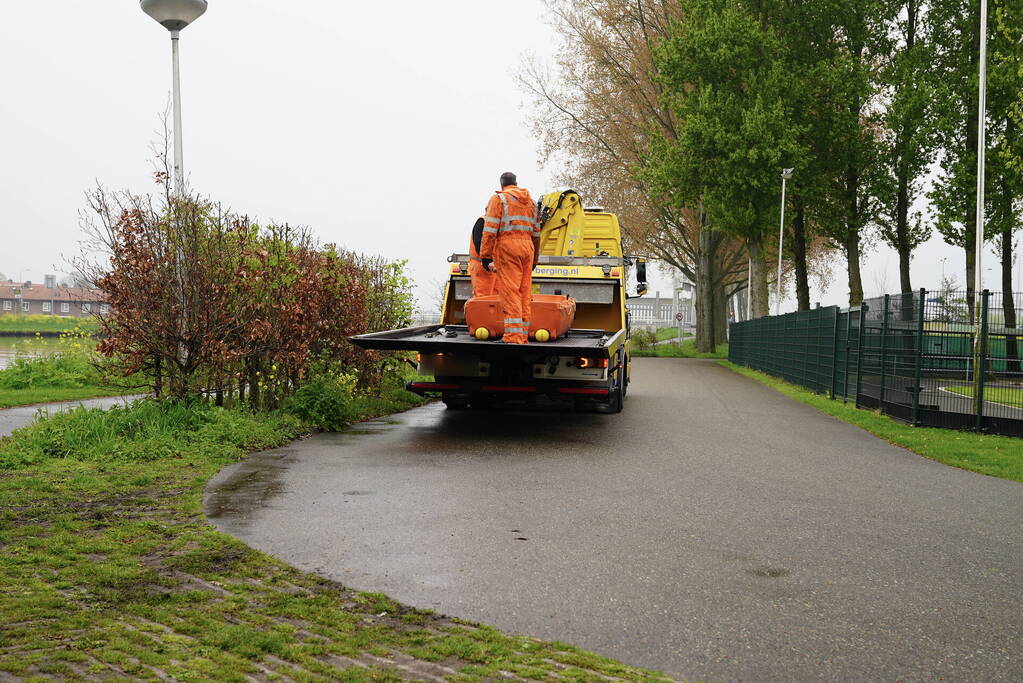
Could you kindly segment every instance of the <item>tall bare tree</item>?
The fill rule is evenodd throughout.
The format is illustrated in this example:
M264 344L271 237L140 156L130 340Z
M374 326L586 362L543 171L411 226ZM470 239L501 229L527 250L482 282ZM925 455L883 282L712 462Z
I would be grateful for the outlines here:
M557 181L577 188L581 193L619 213L631 248L645 250L675 266L697 284L697 345L708 351L725 339L727 297L746 287L746 254L743 242L709 229L697 208L681 209L652 194L636 177L636 170L650 135L676 136L674 113L663 103L652 56L653 48L667 35L671 22L681 19L678 3L670 0L549 0L550 22L562 41L554 68L528 58L518 76L523 89L533 99L532 122L546 165L557 169ZM766 301L757 308L766 313Z

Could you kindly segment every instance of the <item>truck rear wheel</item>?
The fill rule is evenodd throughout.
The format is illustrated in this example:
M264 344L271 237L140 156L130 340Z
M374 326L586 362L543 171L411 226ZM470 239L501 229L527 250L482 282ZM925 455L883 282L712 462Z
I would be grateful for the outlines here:
M621 413L624 407L625 387L624 381L620 381L618 387L612 392L610 404L610 409L612 413Z
M496 403L495 396L481 393L473 393L469 400L470 407L474 410L488 410L493 409Z
M469 406L469 399L462 397L442 397L443 402L449 410L463 410Z

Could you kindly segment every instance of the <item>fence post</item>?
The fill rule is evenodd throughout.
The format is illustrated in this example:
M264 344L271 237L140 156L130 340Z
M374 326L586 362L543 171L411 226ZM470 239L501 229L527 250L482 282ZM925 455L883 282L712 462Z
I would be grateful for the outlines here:
M845 357L843 380L842 382L843 390L843 403L847 402L849 395L849 368L851 360L851 347L850 343L852 324L852 315L851 310L845 310L846 322Z
M886 380L885 369L887 354L888 320L890 309L890 295L886 294L884 300L880 354L880 374L879 383L880 387L879 396L879 410L884 413L884 408L886 389Z
M841 313L837 305L834 309L833 338L831 359L832 361L831 386L830 397L831 401L835 399L838 365L837 367L839 342L839 322Z
M980 320L981 326L980 330L979 353L976 359L975 371L977 380L976 385L976 429L980 432L983 428L984 406L984 392L988 334L988 316L990 291L986 289L982 291L981 302Z
M864 329L865 315L869 305L861 301L860 305L857 347L856 377L854 403L858 408L858 398L861 391L862 379L862 363L864 339Z
M924 288L919 289L919 301L917 314L915 368L912 416L914 426L920 424L920 396L922 389L922 364L924 329L926 294L927 290Z

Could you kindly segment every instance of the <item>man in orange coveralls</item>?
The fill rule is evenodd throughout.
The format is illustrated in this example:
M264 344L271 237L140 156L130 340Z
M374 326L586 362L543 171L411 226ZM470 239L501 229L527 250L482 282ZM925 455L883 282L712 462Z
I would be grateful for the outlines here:
M503 339L505 343L524 344L528 342L531 308L531 274L538 261L540 232L539 224L535 219L535 209L532 198L526 189L518 187L515 174L506 171L500 176L501 190L491 197L487 205L480 253L482 267L491 272L496 262L497 292L500 298L504 316L504 332Z
M483 230L485 219L481 217L475 222L470 241L470 250L469 273L471 278L472 296L488 296L494 293L496 281L496 275L494 271L483 268L481 259L479 254L482 242Z

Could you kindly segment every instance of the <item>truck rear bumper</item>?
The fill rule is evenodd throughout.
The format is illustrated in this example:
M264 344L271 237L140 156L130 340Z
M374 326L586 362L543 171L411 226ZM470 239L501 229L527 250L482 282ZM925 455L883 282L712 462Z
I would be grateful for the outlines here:
M607 386L579 386L577 382L570 385L556 383L537 385L506 385L488 384L481 382L459 380L438 382L418 381L409 382L406 387L409 391L424 396L434 395L455 396L489 395L509 397L516 395L523 396L530 395L543 395L551 397L573 397L584 396L596 398L608 397L612 390Z

